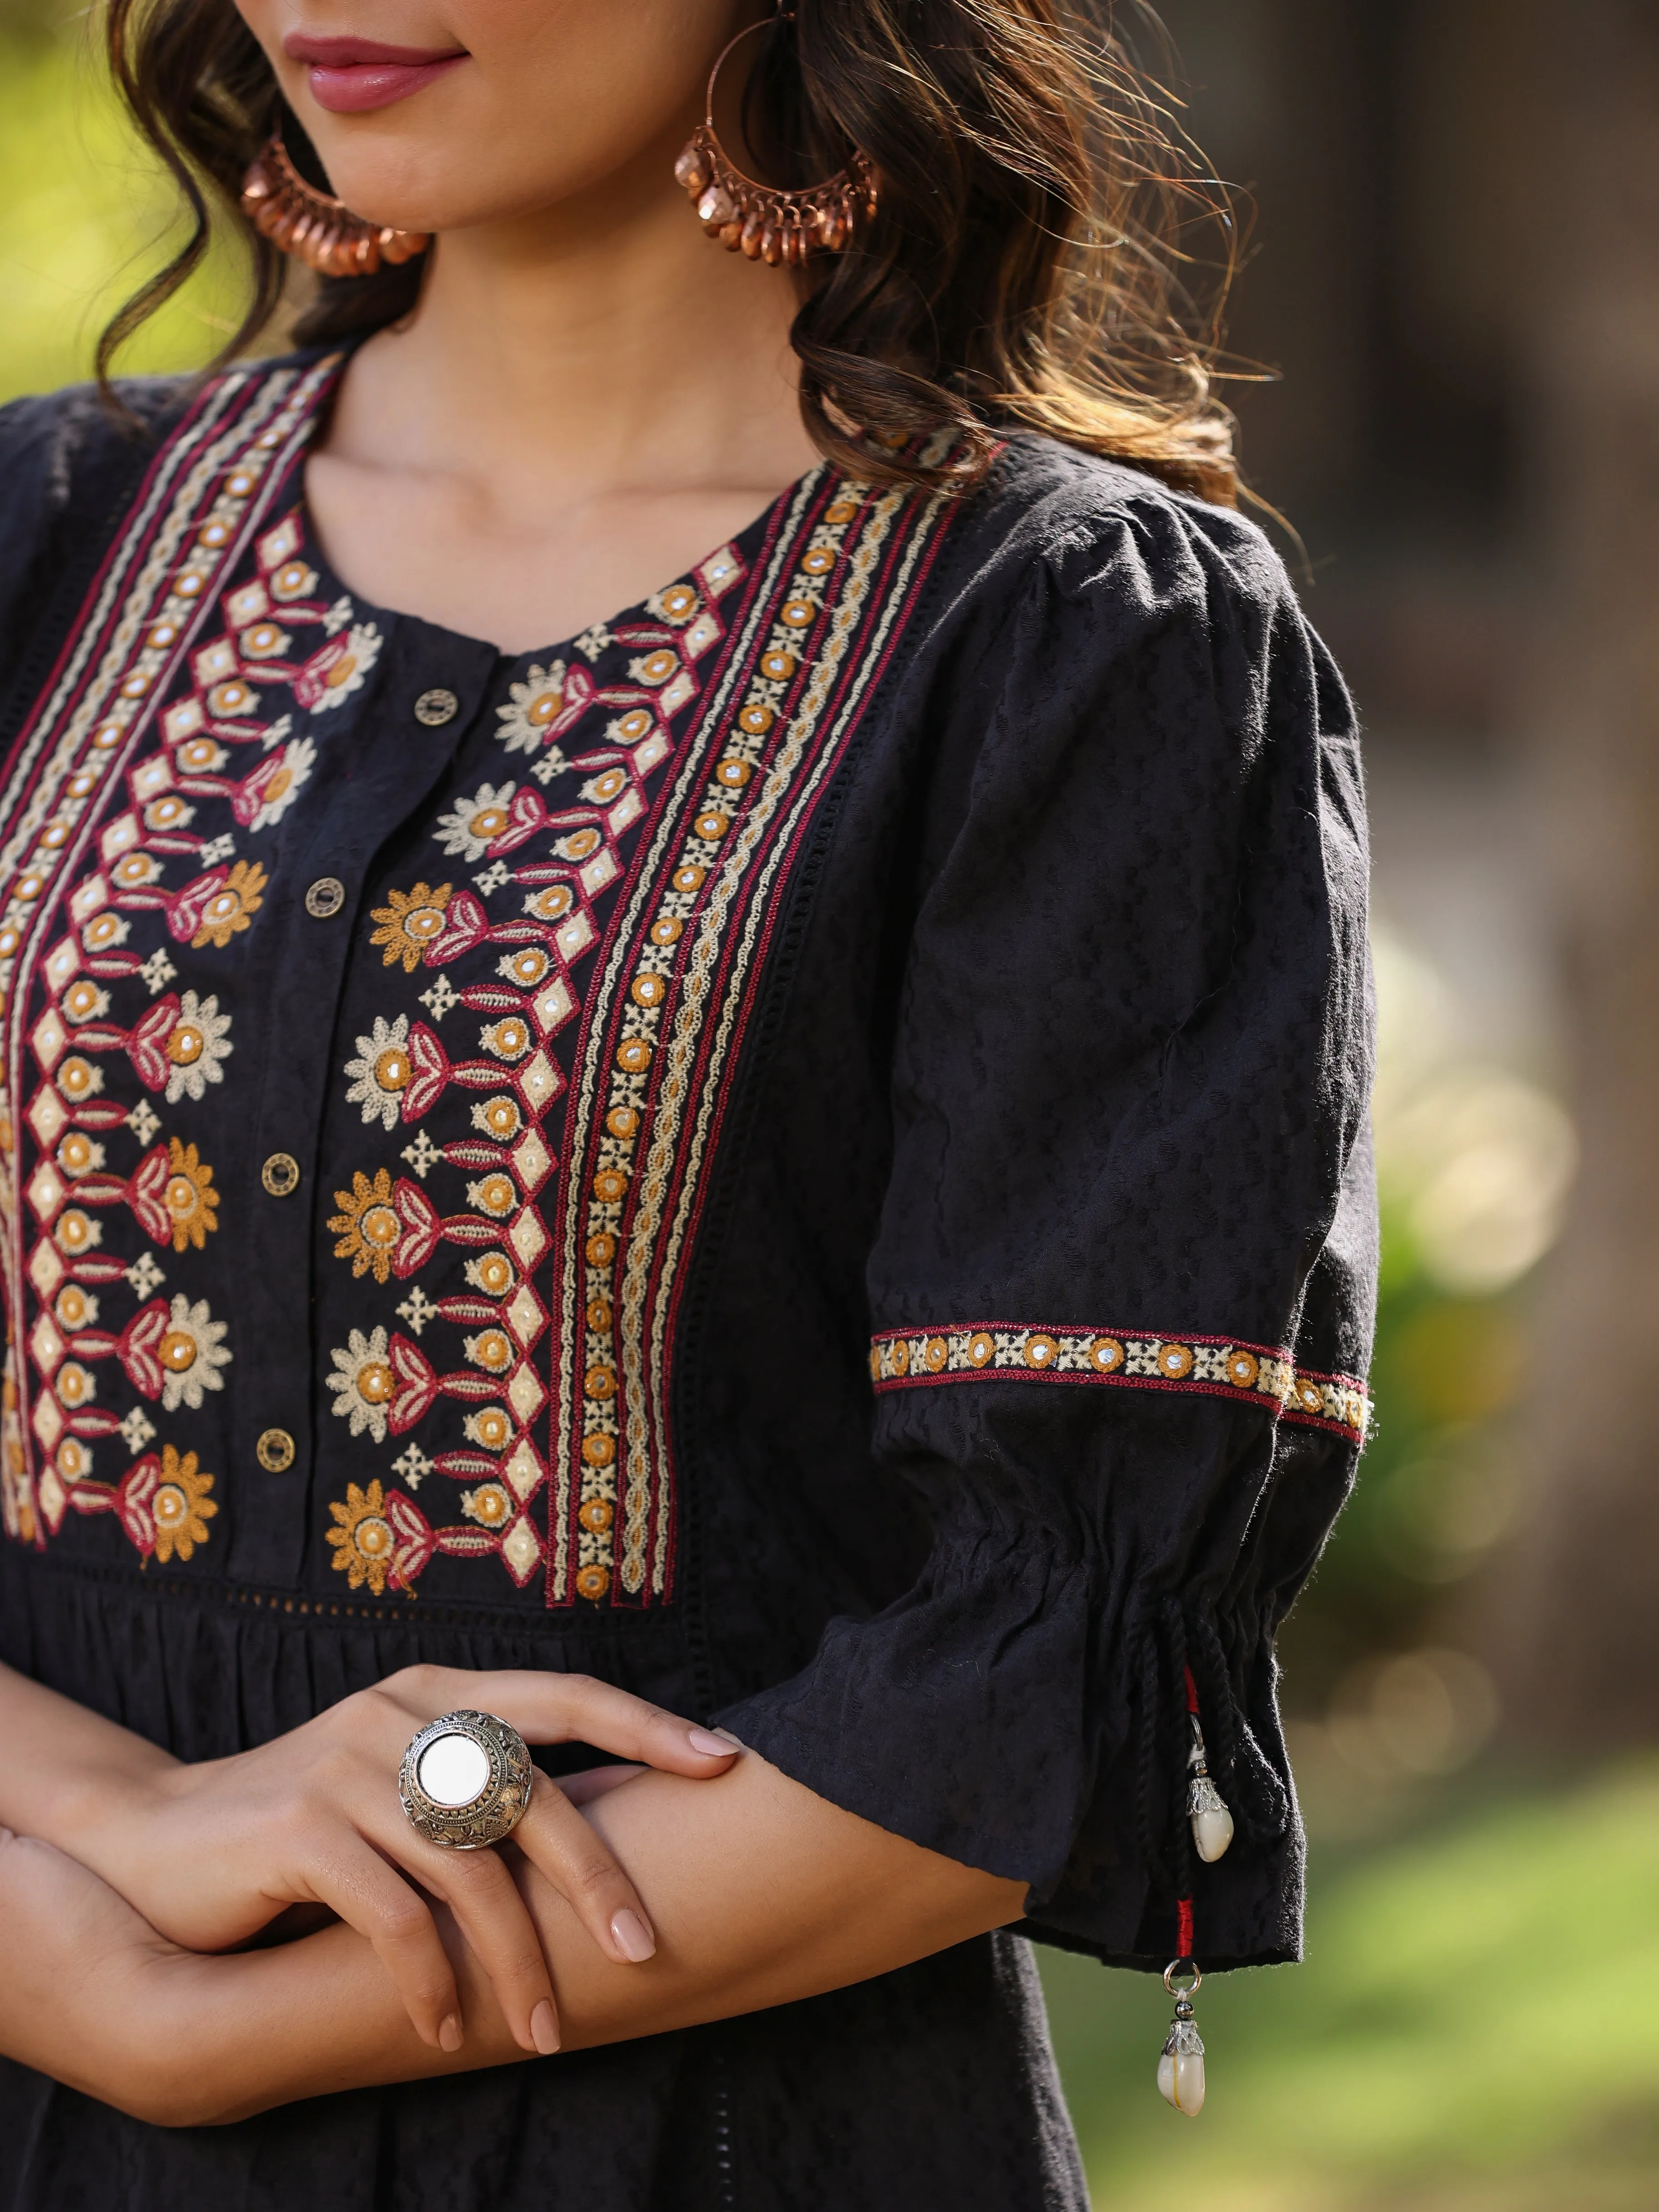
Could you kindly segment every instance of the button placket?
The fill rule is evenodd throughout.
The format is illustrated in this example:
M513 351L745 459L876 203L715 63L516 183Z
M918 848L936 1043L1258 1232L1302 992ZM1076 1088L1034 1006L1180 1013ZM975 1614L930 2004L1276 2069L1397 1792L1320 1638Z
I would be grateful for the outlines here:
M333 1237L323 1230L336 1174L322 1154L325 1127L344 1088L339 1067L352 1042L336 1034L355 963L365 957L356 925L375 855L388 837L441 810L452 746L410 743L415 702L441 689L456 703L444 721L471 714L496 657L491 649L438 639L404 659L402 683L397 681L395 633L372 697L361 702L351 726L351 744L325 751L310 796L311 835L284 859L292 883L285 940L269 943L268 1036L252 1153L258 1176L246 1275L247 1345L236 1425L250 1478L232 1528L232 1572L297 1582L307 1554L319 1540L311 1507L300 1503L337 1440L327 1427L331 1404L323 1387L331 1350L346 1324L330 1313ZM458 690L419 681L422 659L434 674L460 665L468 680Z

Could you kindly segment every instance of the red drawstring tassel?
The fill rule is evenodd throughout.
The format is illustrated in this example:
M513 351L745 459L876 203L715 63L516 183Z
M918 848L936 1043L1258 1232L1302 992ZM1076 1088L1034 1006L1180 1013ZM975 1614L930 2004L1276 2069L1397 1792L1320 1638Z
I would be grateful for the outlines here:
M1164 1971L1164 1985L1175 1999L1175 2014L1158 2062L1158 2081L1161 2094L1179 2112L1194 2118L1202 2110L1206 2092L1204 2045L1197 2031L1192 2001L1202 1980L1194 1957L1194 1900L1189 1895L1177 1899L1177 1955ZM1183 1669L1191 1742L1188 1763L1191 1777L1186 1805L1198 1854L1206 1863L1219 1858L1232 1838L1232 1819L1208 1774L1200 1719L1197 1688L1189 1666Z

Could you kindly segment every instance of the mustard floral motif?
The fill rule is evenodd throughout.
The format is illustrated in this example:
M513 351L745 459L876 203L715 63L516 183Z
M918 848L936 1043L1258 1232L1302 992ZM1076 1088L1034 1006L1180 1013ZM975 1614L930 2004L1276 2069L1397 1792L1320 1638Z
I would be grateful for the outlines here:
M354 1277L360 1277L372 1269L378 1284L387 1280L402 1227L392 1205L390 1171L381 1167L372 1180L360 1170L355 1173L352 1191L337 1190L334 1196L342 1212L329 1219L327 1227L339 1236L334 1256L351 1259Z
M347 1094L347 1103L361 1106L365 1124L379 1120L388 1131L395 1127L402 1109L402 1098L413 1073L408 1047L408 1015L400 1013L391 1024L380 1016L374 1018L371 1033L356 1037L357 1057L345 1064L344 1073L353 1080Z
M167 1039L166 1050L169 1066L165 1094L167 1103L175 1103L182 1097L202 1100L207 1083L223 1080L222 1062L234 1048L228 1040L231 1016L218 1012L216 994L202 998L193 990L186 990L180 1000L178 1017Z
M211 1165L200 1159L196 1145L185 1145L177 1137L169 1139L170 1174L164 1197L172 1225L172 1243L174 1252L183 1252L188 1244L202 1249L208 1233L217 1229L216 1207L220 1200L212 1182Z
M525 682L511 684L509 702L495 709L502 726L496 734L508 752L535 752L543 744L545 730L559 715L564 706L565 662L556 660L547 670L532 665Z
M396 1375L389 1359L387 1334L385 1328L376 1328L367 1335L356 1329L350 1330L347 1348L332 1350L331 1358L336 1371L326 1377L328 1388L335 1394L334 1413L349 1421L354 1437L368 1430L377 1444L385 1442L387 1426L387 1407L397 1390Z
M507 830L510 823L509 806L517 786L510 781L498 788L483 783L474 798L458 799L453 811L440 816L433 835L447 855L473 861L483 857L489 843Z
M85 978L80 978L63 994L62 1008L66 1019L72 1024L79 1024L102 1018L107 1012L109 1003L108 994Z
M202 911L201 925L191 941L192 949L200 949L210 943L222 949L228 945L232 936L250 927L252 916L263 904L263 890L267 880L265 871L260 864L240 861L235 864L224 887L208 900Z
M224 1386L217 1370L230 1361L232 1355L221 1341L227 1334L227 1324L213 1320L206 1300L192 1303L181 1292L171 1299L167 1327L155 1349L163 1376L161 1401L164 1410L173 1412L182 1403L194 1411L201 1407L204 1390L219 1390Z
M130 933L131 925L125 918L106 909L94 916L82 930L82 942L90 953L101 953L124 945Z
M395 1537L385 1514L385 1498L381 1481L374 1479L365 1488L348 1483L346 1503L331 1502L329 1511L337 1525L326 1531L326 1541L335 1549L334 1569L347 1573L349 1589L356 1590L367 1583L374 1595L383 1595L388 1574L395 1563Z
M272 596L280 601L288 602L310 597L316 590L318 580L315 572L301 561L291 560L275 570L267 580Z
M490 1482L461 1494L461 1510L465 1516L492 1529L503 1528L513 1516L513 1502L506 1488L501 1483Z
M372 933L371 944L383 949L383 963L389 967L401 961L405 973L413 973L422 959L428 945L442 933L453 886L447 883L434 889L420 881L409 891L389 890L387 906L373 910L373 921L380 926Z
M216 1516L219 1508L210 1496L216 1478L199 1470L197 1453L189 1450L180 1456L173 1445L163 1446L160 1483L151 1501L156 1558L164 1565L169 1563L175 1551L181 1560L189 1561L196 1546L209 1540L208 1520Z
M75 1177L103 1169L106 1158L105 1148L80 1130L69 1132L59 1145L57 1156L58 1164L67 1176Z

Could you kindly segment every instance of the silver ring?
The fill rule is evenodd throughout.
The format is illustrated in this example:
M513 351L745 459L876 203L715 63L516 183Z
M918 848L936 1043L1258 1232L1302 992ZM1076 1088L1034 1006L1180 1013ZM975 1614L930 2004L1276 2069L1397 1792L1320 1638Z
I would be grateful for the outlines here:
M497 1844L512 1832L529 1805L536 1773L523 1739L512 1726L494 1715L460 1710L434 1720L415 1735L404 1754L398 1778L399 1796L407 1818L420 1834L436 1844L459 1850L477 1850Z

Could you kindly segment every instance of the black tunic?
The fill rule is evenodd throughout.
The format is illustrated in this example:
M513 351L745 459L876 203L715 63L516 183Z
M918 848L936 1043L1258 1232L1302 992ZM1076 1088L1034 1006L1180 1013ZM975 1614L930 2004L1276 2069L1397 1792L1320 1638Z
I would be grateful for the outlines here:
M1190 1946L1206 1969L1295 1957L1299 1943L1301 1838L1274 1705L1273 1636L1341 1502L1362 1436L1373 1269L1363 808L1350 704L1253 526L1039 437L1013 435L982 489L953 503L811 474L687 576L575 641L522 657L353 601L307 538L301 467L338 362L303 356L182 388L133 386L153 435L123 437L78 393L0 412L0 984L3 985L5 1388L0 1657L193 1759L260 1742L404 1662L586 1670L732 1731L814 1791L921 1844L1030 1886L1026 1934L1144 1968ZM851 1990L739 2021L441 2082L331 2098L213 2132L155 2131L13 2065L0 2067L0 2205L530 2208L1083 2206L1026 1943L1004 1934ZM1218 1864L1194 1864L1183 1812L1190 1702L1239 1832Z

